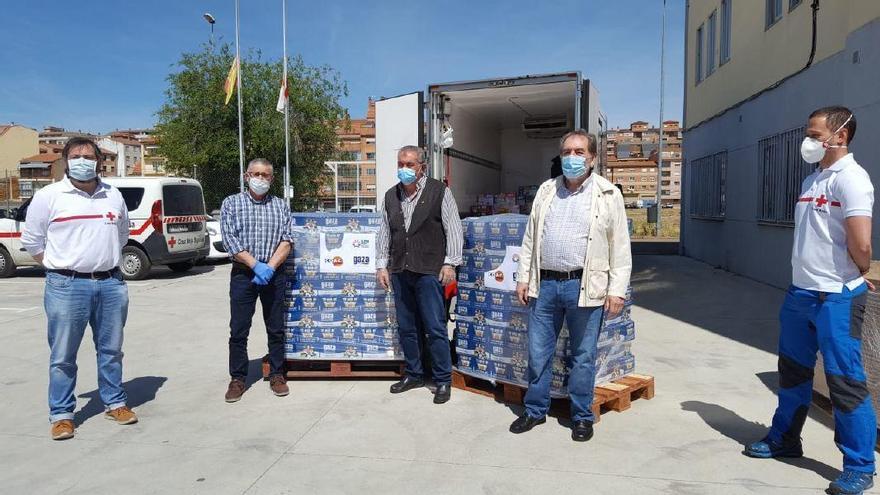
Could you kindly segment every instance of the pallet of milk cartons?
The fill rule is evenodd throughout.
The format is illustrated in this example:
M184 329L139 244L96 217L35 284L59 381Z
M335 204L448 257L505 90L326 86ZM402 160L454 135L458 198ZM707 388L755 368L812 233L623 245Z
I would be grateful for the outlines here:
M492 397L501 402L521 405L528 382L528 308L520 303L513 292L518 255L528 216L508 214L466 219L462 222L465 228L463 263L458 275L459 292L456 304L455 337L456 363L453 379L453 387ZM632 291L628 289L622 314L604 321L599 334L595 367L596 377L593 409L598 422L600 412L608 410L621 411L628 409L633 399L654 397L654 379L650 376L635 374L635 358L632 353L631 344L635 336L634 323L631 318ZM551 397L558 403L567 402L568 394L567 385L571 364L567 327L562 327L552 365Z
M285 340L286 374L288 378L400 378L403 373L402 354L398 340L396 319L392 294L377 285L375 263L376 238L381 221L379 213L292 213L293 250L290 262L285 267L287 282L285 290ZM263 359L264 378L268 377L268 363Z

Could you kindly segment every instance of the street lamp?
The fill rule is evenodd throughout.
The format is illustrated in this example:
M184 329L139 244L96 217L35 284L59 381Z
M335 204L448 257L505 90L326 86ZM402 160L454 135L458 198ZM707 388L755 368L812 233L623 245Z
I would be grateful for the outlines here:
M207 12L203 14L203 19L204 17L205 21L209 23L211 27L211 34L210 43L213 47L214 41L214 25L216 21L212 14L211 14Z

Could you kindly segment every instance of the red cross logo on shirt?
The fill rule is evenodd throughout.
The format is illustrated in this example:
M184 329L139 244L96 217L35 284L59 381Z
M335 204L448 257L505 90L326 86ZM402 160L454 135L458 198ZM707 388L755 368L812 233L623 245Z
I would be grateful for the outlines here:
M169 246L173 249L175 245L177 242L173 236L167 241L167 242Z
M110 222L112 222L118 217L111 211L105 215L106 218L110 220Z
M820 197L816 198L816 203L819 208L823 207L826 203L827 205L828 201L823 193Z

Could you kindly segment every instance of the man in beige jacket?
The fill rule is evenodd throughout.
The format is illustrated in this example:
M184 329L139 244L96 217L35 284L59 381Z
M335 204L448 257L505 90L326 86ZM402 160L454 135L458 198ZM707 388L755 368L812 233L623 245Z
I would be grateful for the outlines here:
M592 173L592 164L597 156L597 138L578 128L562 137L560 147L563 175L542 184L536 195L523 242L517 276L517 297L530 306L529 329L529 387L525 397L526 413L511 424L510 432L523 433L544 422L550 405L551 369L557 341L564 319L569 329L572 364L568 384L573 425L572 440L583 442L593 436L592 406L598 336L604 314L612 317L622 311L632 265L627 222L622 195L616 187L604 178Z

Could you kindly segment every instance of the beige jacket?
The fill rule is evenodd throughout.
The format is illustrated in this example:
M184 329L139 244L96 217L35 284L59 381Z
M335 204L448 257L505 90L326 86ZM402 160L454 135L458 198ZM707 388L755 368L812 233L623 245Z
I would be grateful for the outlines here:
M591 218L583 220L591 222L590 232L584 264L585 269L581 282L581 292L578 305L582 307L603 306L607 295L624 298L630 281L632 263L630 241L623 197L617 188L602 176L593 175ZM540 265L542 238L545 219L556 190L562 185L563 176L542 183L536 194L521 248L517 281L529 284L528 296L537 298L540 285Z

